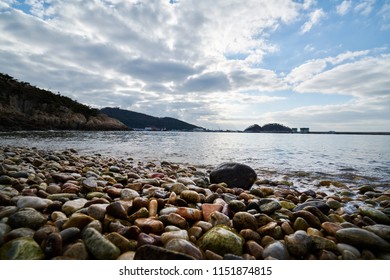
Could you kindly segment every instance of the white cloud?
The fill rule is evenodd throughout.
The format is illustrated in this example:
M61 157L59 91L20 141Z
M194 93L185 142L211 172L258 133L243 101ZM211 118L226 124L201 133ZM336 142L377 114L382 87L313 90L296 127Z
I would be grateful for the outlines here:
M352 1L350 0L344 0L341 4L336 7L336 12L340 15L342 16L348 13L352 6Z
M390 75L390 54L377 57L369 57L353 62L339 65L327 71L318 74L309 79L304 81L294 89L298 92L315 92L327 94L341 94L354 96L357 98L364 98L378 96L390 96L390 81L388 78Z
M304 24L302 25L301 29L301 33L303 34L309 32L315 24L318 24L321 19L326 16L325 12L321 9L317 9L311 13L310 16L309 20Z
M368 16L372 11L374 7L376 0L364 0L359 3L359 4L355 6L354 11L359 13L364 16Z

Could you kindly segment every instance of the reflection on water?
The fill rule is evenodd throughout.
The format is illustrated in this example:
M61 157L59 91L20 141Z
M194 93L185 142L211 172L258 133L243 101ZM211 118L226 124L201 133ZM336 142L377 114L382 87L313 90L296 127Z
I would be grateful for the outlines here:
M365 177L376 177L377 181L388 182L390 171L390 153L389 136L371 135L339 135L263 134L235 133L149 132L90 132L68 131L49 131L47 132L22 132L0 133L0 145L25 146L36 147L40 149L62 150L72 148L84 153L97 153L124 158L132 157L136 160L149 161L165 161L206 166L213 166L226 161L235 161L244 163L264 172L269 171L275 171L287 173L296 173L300 170L314 174L336 174L338 178L347 180L358 176Z

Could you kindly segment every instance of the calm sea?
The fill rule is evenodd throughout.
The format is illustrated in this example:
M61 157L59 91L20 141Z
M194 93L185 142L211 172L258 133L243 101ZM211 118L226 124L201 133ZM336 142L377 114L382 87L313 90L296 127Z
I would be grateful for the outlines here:
M162 161L208 167L215 166L222 162L233 161L244 163L249 165L261 173L276 176L299 177L310 176L320 179L337 179L342 181L357 180L363 182L390 183L390 136L372 135L295 134L260 134L238 133L182 132L90 132L68 131L50 131L48 132L24 132L0 133L0 146L27 146L42 149L60 150L74 148L80 153L98 153L103 155L127 159L132 158L136 161Z

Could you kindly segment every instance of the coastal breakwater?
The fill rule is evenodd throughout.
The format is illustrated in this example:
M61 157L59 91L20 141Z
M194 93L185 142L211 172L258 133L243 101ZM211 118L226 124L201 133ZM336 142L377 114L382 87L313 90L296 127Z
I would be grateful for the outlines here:
M0 147L0 259L233 259L390 259L390 190L377 185L346 184L334 181L324 180L298 188L290 182L256 177L250 186L235 187L223 182L212 182L210 175L214 169L204 169L189 165L179 165L164 161L158 162L136 162L131 159L105 157L98 154L78 154L76 150L48 151L22 147Z

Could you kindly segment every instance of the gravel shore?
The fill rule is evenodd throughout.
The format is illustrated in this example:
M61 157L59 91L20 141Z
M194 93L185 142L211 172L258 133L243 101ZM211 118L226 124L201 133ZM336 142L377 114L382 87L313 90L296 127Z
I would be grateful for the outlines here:
M262 178L259 173L255 182L249 189L231 188L225 183L210 184L210 173L214 167L204 168L167 162L137 162L132 159L123 159L94 155L79 154L76 150L46 151L23 147L0 147L0 259L111 259L208 259L212 260L227 259L290 259L321 260L390 259L390 190L387 186L349 184L328 180L319 180L310 184L296 186L292 181L280 180L280 173L273 178Z

